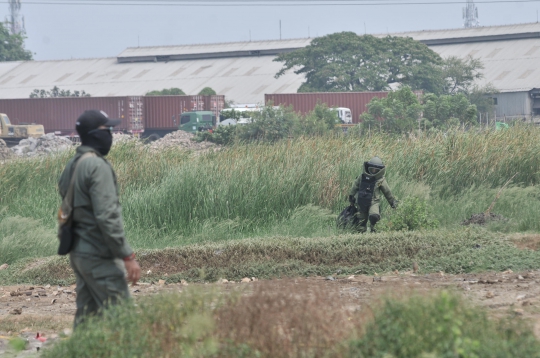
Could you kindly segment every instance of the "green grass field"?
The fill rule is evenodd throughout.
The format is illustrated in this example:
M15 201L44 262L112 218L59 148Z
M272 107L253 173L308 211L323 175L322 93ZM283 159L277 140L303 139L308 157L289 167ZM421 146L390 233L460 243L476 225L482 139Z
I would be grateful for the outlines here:
M436 133L419 138L394 137L385 135L361 136L332 136L298 139L270 144L248 144L231 146L219 152L196 156L183 152L170 150L155 154L138 145L124 144L115 146L109 157L118 174L127 236L135 249L158 249L249 238L253 240L276 237L330 238L343 234L336 229L335 216L346 204L347 193L353 181L361 172L363 162L376 154L387 163L387 179L395 194L402 202L413 197L425 205L424 213L441 224L438 233L444 241L445 230L455 232L464 230L460 223L472 214L485 211L497 195L500 187L515 175L514 179L502 193L493 210L509 220L488 225L489 230L505 233L539 231L540 222L536 219L540 208L540 130L525 126L518 126L505 131ZM56 247L55 230L55 215L60 201L56 187L57 178L71 154L53 157L11 161L0 166L0 256L4 262L11 264L21 259L54 255ZM385 203L382 207L382 216L392 221L392 211Z

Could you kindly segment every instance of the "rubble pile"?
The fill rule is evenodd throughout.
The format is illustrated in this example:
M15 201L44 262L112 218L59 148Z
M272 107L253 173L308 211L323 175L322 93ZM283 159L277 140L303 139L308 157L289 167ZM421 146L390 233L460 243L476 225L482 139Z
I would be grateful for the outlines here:
M220 146L210 142L197 142L193 141L194 134L178 130L180 131L175 131L166 135L162 138L155 141L149 143L148 145L152 151L160 151L165 149L174 148L179 148L198 152L215 151L220 149Z
M38 138L29 138L21 140L18 145L11 148L12 152L18 156L23 157L31 157L50 154L68 150L74 145L71 140L65 137L57 136L53 133L49 133Z
M0 140L0 161L7 159L8 159L13 156L13 155L12 151L8 148L5 142L1 139Z
M118 144L128 143L133 142L138 142L138 139L129 134L117 133L113 133L113 145Z

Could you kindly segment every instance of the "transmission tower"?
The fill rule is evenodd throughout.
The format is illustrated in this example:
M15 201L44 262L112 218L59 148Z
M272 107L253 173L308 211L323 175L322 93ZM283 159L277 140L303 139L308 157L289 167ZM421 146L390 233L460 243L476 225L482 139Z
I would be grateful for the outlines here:
M474 0L467 0L466 8L465 6L463 9L463 13L464 27L466 28L477 27L479 26L478 15L478 9L475 5L473 1Z
M23 34L26 32L25 28L24 17L21 17L20 13L21 5L21 0L10 0L8 1L10 13L8 19L6 19L6 22L9 26L11 34Z

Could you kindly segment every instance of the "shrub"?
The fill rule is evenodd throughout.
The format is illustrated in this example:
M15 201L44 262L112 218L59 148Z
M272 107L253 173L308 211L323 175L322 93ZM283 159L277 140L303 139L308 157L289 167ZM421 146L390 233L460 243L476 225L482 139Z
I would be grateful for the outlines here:
M241 141L252 141L275 142L293 135L293 128L298 119L297 115L293 112L292 108L266 106L259 112L253 112L253 122L238 127L238 136Z
M236 138L236 133L237 127L233 125L228 126L218 126L213 132L205 131L196 133L194 140L198 142L206 141L214 143L221 145L228 145L233 144Z
M321 135L333 130L340 121L336 111L330 108L325 104L318 102L313 111L302 117L300 117L297 125L296 132L301 135Z
M387 217L382 219L379 225L379 230L384 231L400 231L405 230L407 231L423 229L430 229L437 228L439 224L437 220L434 218L430 208L425 200L414 197L408 197L403 202L399 203L397 209Z
M398 357L402 358L425 357L455 358L460 357L492 358L503 357L540 357L540 345L527 325L518 321L496 321L488 319L486 312L482 308L474 307L457 296L446 291L443 291L431 297L414 296L406 300L386 299L381 309L375 310L373 322L364 327L365 334L359 339L351 341L349 357L378 357L383 358Z
M217 351L216 340L211 336L215 326L212 314L213 305L219 304L219 297L210 290L204 292L200 290L188 290L180 296L171 294L148 297L138 301L136 305L131 302L112 307L104 312L104 316L91 318L76 329L70 338L57 344L49 350L44 350L44 357L75 357L80 358L89 357L198 357L211 355Z

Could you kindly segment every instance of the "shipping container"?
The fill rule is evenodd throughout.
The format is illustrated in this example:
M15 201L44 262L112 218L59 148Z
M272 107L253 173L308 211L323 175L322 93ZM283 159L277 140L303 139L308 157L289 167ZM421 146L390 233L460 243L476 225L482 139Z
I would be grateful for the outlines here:
M302 93L280 94L265 94L265 105L272 101L274 105L292 106L295 111L304 115L313 110L318 102L327 104L330 107L343 107L351 109L353 123L360 123L360 115L367 111L367 104L374 98L384 98L388 96L388 92L347 92L325 93Z
M93 109L102 110L111 118L122 119L121 123L115 130L136 134L142 133L144 129L144 110L143 97L134 96L126 97L81 97L47 98L9 99L0 99L0 113L6 113L13 124L23 124L34 123L43 125L46 133L55 133L59 135L76 135L75 126L76 119L86 110Z
M92 109L102 110L111 118L122 119L122 123L114 129L116 130L137 135L147 136L153 133L163 135L178 129L180 115L184 112L193 111L212 111L217 117L224 106L224 95L214 96L145 96L109 97L76 97L52 98L4 99L0 99L0 113L6 113L13 124L24 124L28 123L43 124L46 133L55 133L59 135L76 136L75 125L76 120L85 110Z
M145 126L144 137L148 136L152 134L156 134L162 136L173 131L178 129L181 114L185 112L200 111L212 111L217 118L224 105L224 96L220 95L210 96L203 96L197 95L195 96L148 96L144 98L145 106Z

